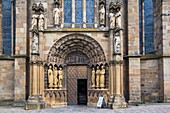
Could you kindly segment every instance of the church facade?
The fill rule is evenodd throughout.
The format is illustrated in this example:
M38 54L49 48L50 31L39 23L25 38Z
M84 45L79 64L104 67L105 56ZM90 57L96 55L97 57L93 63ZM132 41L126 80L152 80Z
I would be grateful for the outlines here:
M104 97L107 104L111 103L113 108L123 107L127 107L127 103L163 102L170 102L170 89L168 88L170 84L170 41L169 36L170 26L169 22L170 18L170 2L167 0L151 0L147 1L141 0L57 0L0 0L0 7L0 76L0 104L12 104L15 106L21 106L25 103L45 103L45 107L51 107L67 105L77 105L84 104L90 106L96 106L98 101L99 97Z

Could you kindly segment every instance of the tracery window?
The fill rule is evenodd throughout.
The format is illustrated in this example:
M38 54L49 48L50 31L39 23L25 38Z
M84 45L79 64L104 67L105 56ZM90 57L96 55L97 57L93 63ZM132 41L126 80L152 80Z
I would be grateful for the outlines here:
M64 22L66 26L65 27L69 24L74 23L76 24L76 27L80 27L81 24L82 26L83 22L84 22L91 25L92 24L94 23L94 0L64 0ZM87 5L82 5L85 4Z
M75 23L82 23L83 21L83 1L81 0L75 0Z
M93 23L94 23L94 0L86 0L86 23L90 24Z
M144 50L144 54L147 54L154 53L154 24L153 9L153 1L151 0L145 0L144 2L140 0L139 5L140 6L139 10L140 26L140 53L142 54Z
M64 0L64 23L71 23L72 21L72 0Z

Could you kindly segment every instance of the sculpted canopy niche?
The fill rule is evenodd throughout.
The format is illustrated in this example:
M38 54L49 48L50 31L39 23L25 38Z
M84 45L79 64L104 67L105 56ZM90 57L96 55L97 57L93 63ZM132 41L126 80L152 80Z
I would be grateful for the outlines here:
M57 41L55 43L51 48L48 55L47 60L49 62L53 62L58 64L62 64L70 62L71 61L68 61L69 58L73 58L71 62L76 63L76 57L79 64L80 63L84 60L85 63L95 64L100 63L105 63L106 61L106 60L103 49L102 48L98 42L92 38L86 35L82 34L70 34L72 35L67 35L61 38ZM72 52L75 56L74 55L71 57ZM82 56L84 57L81 57Z

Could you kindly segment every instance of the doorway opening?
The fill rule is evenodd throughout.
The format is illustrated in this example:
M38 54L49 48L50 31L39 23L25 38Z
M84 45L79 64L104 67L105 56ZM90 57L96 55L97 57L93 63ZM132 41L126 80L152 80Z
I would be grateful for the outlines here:
M77 88L78 86L77 90L78 88L77 93L78 91L77 95L78 99L77 97L78 105L87 105L87 79L78 79L77 82Z

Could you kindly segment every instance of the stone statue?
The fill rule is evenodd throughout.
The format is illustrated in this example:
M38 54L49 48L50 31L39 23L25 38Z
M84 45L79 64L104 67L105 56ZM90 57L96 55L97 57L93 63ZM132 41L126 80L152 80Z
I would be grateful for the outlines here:
M120 8L117 8L116 15L115 14L116 18L116 26L117 28L121 28L121 13Z
M100 87L103 88L105 87L105 69L103 65L102 64L100 75L101 73L100 78Z
M116 18L116 17L113 11L114 10L110 10L109 16L110 20L110 29L115 29L116 25L115 27L116 22L115 24Z
M100 71L99 66L97 66L96 75L96 87L99 88L100 86L99 87L100 83Z
M54 87L58 87L58 71L57 67L54 67Z
M95 86L95 70L93 66L92 71L92 80L91 78L92 84L92 88L96 87Z
M43 14L40 14L39 19L39 24L38 22L39 30L40 31L44 31L45 19Z
M35 32L33 32L33 36L32 45L32 53L38 53L39 51L38 44L39 46L38 41L39 43L38 38L38 34Z
M50 64L48 71L48 78L49 88L52 88L53 86L53 75L52 66Z
M105 9L104 4L101 4L100 7L99 11L99 15L100 25L103 26L105 25Z
M114 36L114 53L120 53L121 52L120 47L120 36L118 35L116 36Z
M34 30L33 29L38 27L38 19L39 15L35 14L33 14L32 17L31 27L30 30Z
M54 25L58 27L59 27L60 23L61 11L59 8L59 4L56 4L56 9L55 7L53 11Z
M63 76L63 71L61 67L60 68L58 72L59 76L58 74L59 78L59 85L58 83L59 88L62 88Z

